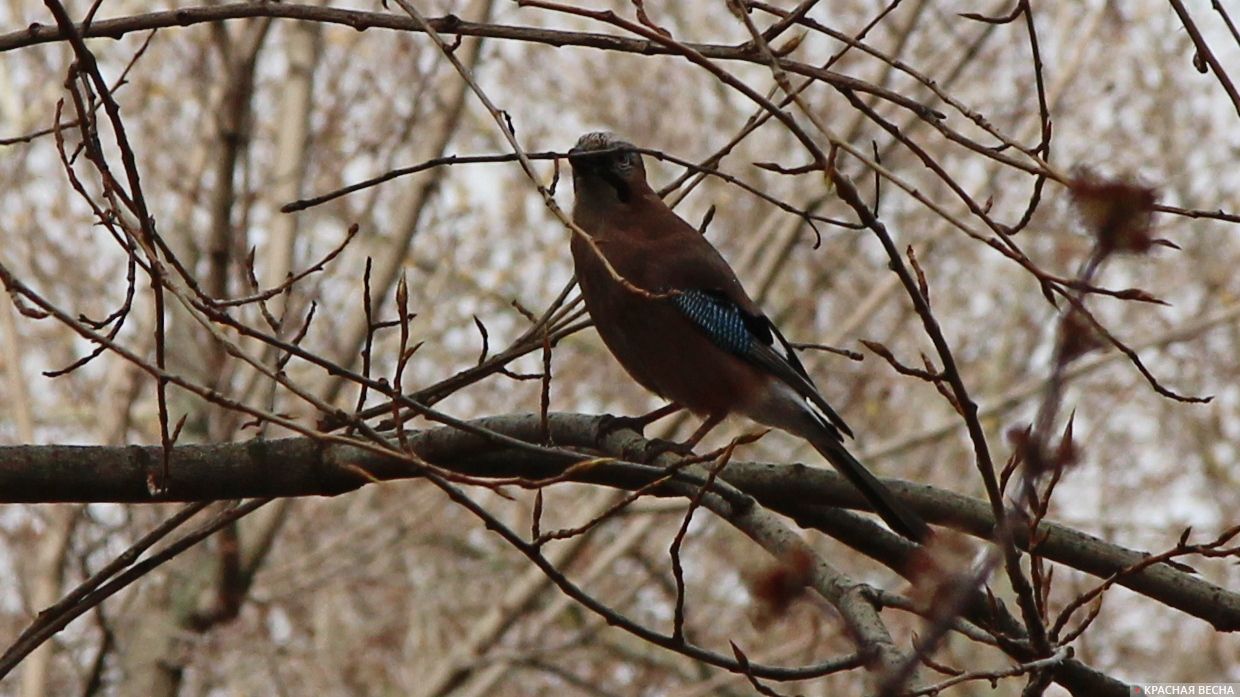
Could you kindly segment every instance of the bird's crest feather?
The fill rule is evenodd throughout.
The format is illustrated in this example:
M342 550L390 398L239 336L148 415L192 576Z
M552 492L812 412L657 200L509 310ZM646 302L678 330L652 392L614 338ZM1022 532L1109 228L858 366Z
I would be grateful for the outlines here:
M569 153L580 153L627 148L635 149L634 145L621 139L614 133L606 131L597 131L582 135Z

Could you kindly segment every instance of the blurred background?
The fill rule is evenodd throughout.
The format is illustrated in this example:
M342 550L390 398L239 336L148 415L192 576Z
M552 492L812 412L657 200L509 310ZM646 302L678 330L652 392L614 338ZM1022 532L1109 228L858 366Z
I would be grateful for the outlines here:
M395 278L407 279L414 342L424 342L404 371L407 390L430 385L478 362L483 323L492 353L506 346L553 300L573 277L566 229L548 213L531 182L514 163L445 166L397 179L292 215L280 205L443 155L509 152L494 122L425 34L250 17L87 41L115 91L160 234L217 298L251 294L247 257L262 288L313 265L360 229L340 255L270 306L294 328L316 303L302 346L357 369L366 335L362 277L369 256L375 317L392 319ZM745 680L638 641L570 603L529 563L429 484L414 481L371 486L339 498L281 501L244 520L236 532L252 563L252 586L228 616L205 620L221 541L198 546L67 628L0 685L3 695L752 695ZM1096 284L1149 291L1165 306L1092 296L1088 306L1172 391L1215 397L1208 405L1162 398L1119 352L1101 349L1076 362L1064 401L1082 457L1056 489L1049 518L1134 549L1171 548L1187 526L1208 538L1238 521L1240 227L1216 219L1157 214L1154 234L1179 246L1108 260ZM866 231L821 224L822 245L802 220L722 180L705 178L675 208L695 225L716 208L707 233L790 340L864 351L861 362L819 350L802 354L808 369L857 434L856 452L879 473L981 497L983 490L959 416L930 384L899 375L858 341L878 341L911 366L932 349L878 242ZM1035 22L1054 136L1048 160L1063 171L1081 167L1155 187L1163 204L1207 211L1240 209L1240 118L1214 74L1194 70L1194 46L1172 7L1156 0L1036 2ZM489 38L465 38L456 50L530 151L565 150L586 130L612 130L640 145L699 162L729 143L758 108L685 59ZM101 319L124 302L128 258L69 183L52 133L72 51L64 42L5 49L0 69L0 261L64 309ZM927 279L930 299L981 413L997 461L1011 454L1005 432L1031 422L1050 366L1057 315L1030 274L886 181L878 211L901 249L911 245ZM6 443L159 443L154 381L113 354L49 379L93 348L59 323L27 319L0 300L0 436ZM865 44L902 62L1020 144L1039 140L1039 106L1025 21L993 25L959 13L1007 14L1010 5L903 0L867 33ZM725 653L730 639L763 663L802 664L850 651L851 642L827 606L808 598L771 617L751 596L750 582L770 564L765 552L708 515L698 514L684 545L688 636ZM171 507L92 504L0 508L0 636L13 637L42 609L169 514ZM1165 682L1240 679L1240 641L1124 588L1110 591L1076 656L1117 679ZM666 552L685 512L685 501L645 499L586 534L547 549L592 594L646 624L668 623L675 597ZM918 143L995 219L1013 225L1029 206L1034 177L956 144L890 101L861 96ZM590 329L554 347L551 409L637 415L661 404L625 376ZM168 317L169 369L244 400L313 423L316 412L220 353L207 332L172 309ZM752 163L805 164L804 151L772 122L738 142L719 167L776 198L829 217L852 220L819 175L780 176ZM942 180L829 86L815 84L802 97L834 130L956 216L970 214ZM1044 271L1071 278L1092 249L1063 187L1051 182L1017 244ZM644 11L680 41L734 46L750 38L724 1L649 2ZM418 2L423 13L491 23L617 34L613 27L502 1ZM997 143L906 72L854 48L831 68L948 112L946 124L988 146ZM539 410L541 383L498 375L453 394L437 406L459 418ZM169 412L186 417L181 444L285 435L173 389ZM544 527L580 525L615 500L614 491L562 484L545 491ZM901 578L821 534L806 538L849 575L900 593ZM853 36L888 6L866 0L818 4L808 17ZM346 409L356 403L357 387L296 360L286 370L301 386ZM1205 0L1187 3L1222 65L1240 68L1240 46ZM143 356L153 356L151 296L142 282L118 340ZM743 451L745 460L823 464L804 443L774 432ZM935 660L971 670L1007 665L996 650L954 636ZM0 33L54 22L42 2L2 0ZM534 501L531 492L514 491L512 500L479 491L495 515L524 530ZM820 66L845 45L811 30L789 57ZM1057 567L1049 605L1056 609L1099 580ZM805 695L851 694L860 689L856 672L787 686ZM397 354L394 330L376 333L372 373L391 376ZM765 95L776 85L764 65L730 61L725 68ZM1201 575L1227 588L1240 586L1234 563L1192 559ZM105 0L96 19L143 15L148 3ZM646 158L656 189L685 174L684 168ZM874 175L846 157L840 165L872 200ZM899 641L918 628L916 616L886 612ZM731 422L707 441L717 447L752 425ZM516 374L542 371L537 351L508 366ZM592 0L587 6L633 16L633 4ZM555 198L568 210L572 183L562 171ZM537 175L550 185L555 165L537 161ZM984 682L952 694L992 694ZM1001 684L997 694L1019 694L1020 681ZM401 14L371 2L352 8ZM759 27L777 18L754 7ZM80 20L88 3L65 3ZM262 324L253 305L237 314ZM81 135L63 130L69 153Z

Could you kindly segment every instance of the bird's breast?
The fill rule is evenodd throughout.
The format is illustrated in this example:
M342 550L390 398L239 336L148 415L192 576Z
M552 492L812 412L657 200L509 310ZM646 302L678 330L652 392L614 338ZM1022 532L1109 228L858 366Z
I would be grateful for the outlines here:
M755 366L716 345L675 306L670 297L659 297L661 289L654 285L637 258L613 254L605 242L599 246L619 275L646 292L626 288L616 279L586 242L574 238L572 248L579 284L587 308L605 345L633 378L649 390L702 414L724 414L738 409L748 391L757 388L766 377Z

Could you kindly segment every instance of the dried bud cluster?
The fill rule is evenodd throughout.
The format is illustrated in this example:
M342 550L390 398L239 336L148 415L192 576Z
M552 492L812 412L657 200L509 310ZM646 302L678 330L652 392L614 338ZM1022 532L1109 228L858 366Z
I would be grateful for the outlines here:
M1059 338L1061 350L1061 360L1066 363L1095 350L1103 347L1107 344L1092 322L1079 309L1071 308L1063 319L1060 328Z
M1035 435L1029 427L1009 429L1006 435L1014 450L1031 476L1037 476L1054 471L1061 471L1079 464L1081 457L1081 452L1074 439L1073 433L1074 415L1066 423L1061 439L1053 447L1046 437Z
M813 558L804 552L794 552L781 561L764 569L748 580L750 593L756 604L758 623L764 624L784 614L792 603L801 596L811 581Z
M1156 197L1156 190L1125 179L1105 179L1088 170L1080 170L1068 184L1071 197L1085 225L1096 237L1103 255L1118 252L1144 253L1159 241L1152 237L1152 215Z
M942 529L924 546L920 548L910 556L906 572L912 583L908 594L919 606L932 609L941 607L963 584L969 583L970 572L979 552L979 546L968 537L958 532Z

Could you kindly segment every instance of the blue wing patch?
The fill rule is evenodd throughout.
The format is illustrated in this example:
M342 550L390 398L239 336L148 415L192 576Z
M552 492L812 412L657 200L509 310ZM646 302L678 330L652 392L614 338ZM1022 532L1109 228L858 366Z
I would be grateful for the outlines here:
M673 305L704 332L714 344L755 364L774 375L797 391L806 401L806 406L838 440L840 432L852 437L852 431L820 394L789 343L764 316L747 313L721 292L694 289L677 291L670 299Z
M716 345L730 352L743 356L749 353L755 338L741 309L725 297L707 292L696 290L684 290L673 296L670 300L676 308L703 330Z

